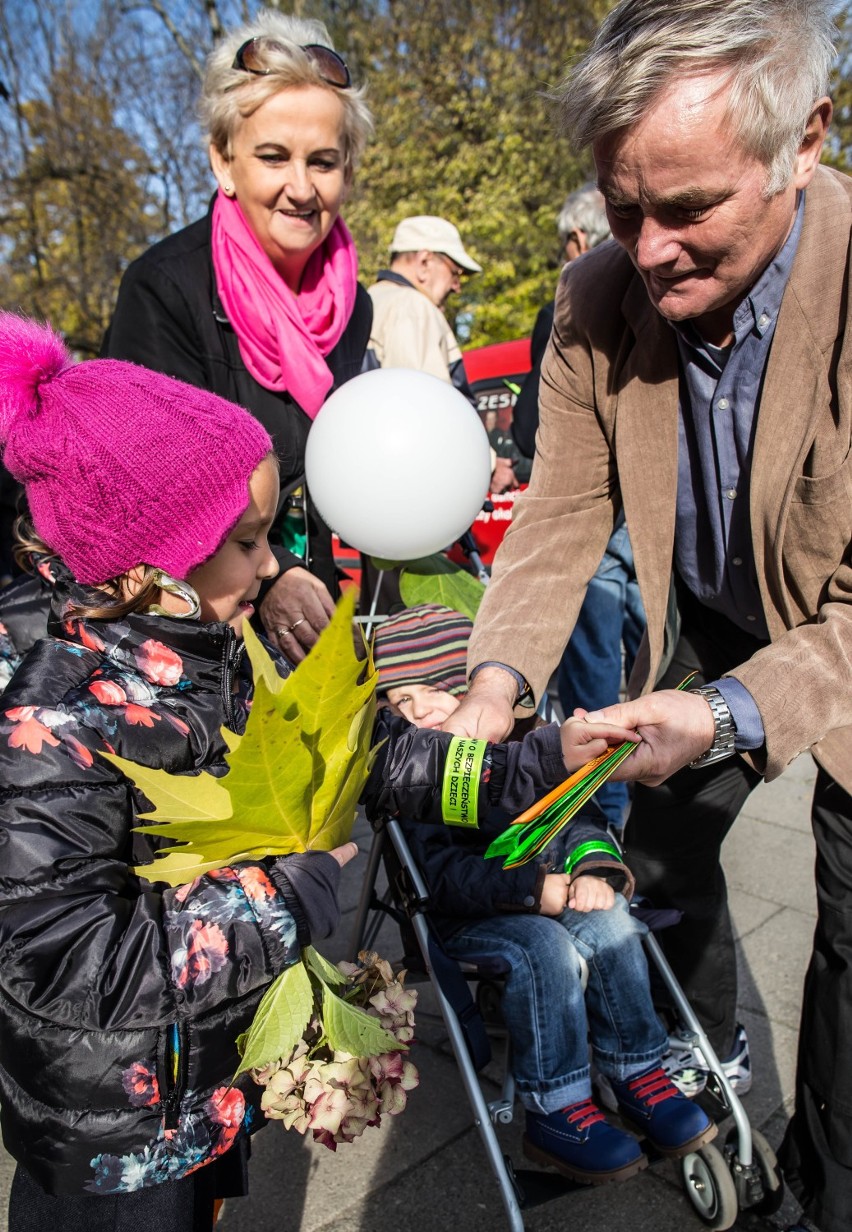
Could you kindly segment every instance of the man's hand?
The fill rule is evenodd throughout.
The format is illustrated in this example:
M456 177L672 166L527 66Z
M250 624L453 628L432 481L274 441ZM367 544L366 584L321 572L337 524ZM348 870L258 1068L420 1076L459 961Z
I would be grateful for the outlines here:
M650 786L659 785L675 772L699 757L711 747L715 736L715 724L709 704L701 695L677 690L662 690L628 702L613 705L591 713L576 709L575 716L587 718L591 722L604 721L634 729L642 739L636 750L622 762L612 775L613 779L642 781Z
M613 907L615 900L615 891L609 883L597 876L582 873L575 876L570 885L567 904L569 908L582 912L588 912L594 910L607 910Z
M539 914L550 917L559 917L568 905L569 879L564 873L547 873L544 878L539 908Z
M277 579L260 606L260 616L270 640L295 664L301 661L316 642L321 631L328 623L335 610L334 602L324 583L300 565L286 571Z
M456 711L442 724L441 729L459 736L484 739L495 743L505 739L514 726L513 710L518 691L517 683L513 676L497 667L483 667L476 675L467 694Z

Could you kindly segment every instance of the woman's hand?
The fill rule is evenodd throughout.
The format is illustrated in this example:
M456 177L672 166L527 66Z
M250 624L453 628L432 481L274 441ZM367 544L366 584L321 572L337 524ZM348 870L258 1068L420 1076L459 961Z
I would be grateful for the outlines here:
M328 623L335 610L334 601L323 583L303 567L297 566L283 573L272 586L260 606L260 616L269 639L294 663L301 662L316 642L319 634Z

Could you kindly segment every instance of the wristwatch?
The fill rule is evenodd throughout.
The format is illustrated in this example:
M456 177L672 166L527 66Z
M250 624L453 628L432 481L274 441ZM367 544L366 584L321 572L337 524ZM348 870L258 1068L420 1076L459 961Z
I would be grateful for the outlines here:
M713 743L705 753L690 763L690 768L702 768L733 755L736 751L735 746L736 727L728 705L721 693L713 685L704 685L688 691L702 696L709 705L714 719L715 731Z

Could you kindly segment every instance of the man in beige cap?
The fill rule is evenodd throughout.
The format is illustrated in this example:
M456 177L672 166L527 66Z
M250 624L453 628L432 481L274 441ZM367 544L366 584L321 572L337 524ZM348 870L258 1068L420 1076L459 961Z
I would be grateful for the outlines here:
M415 216L404 219L396 228L391 245L391 268L379 271L377 282L368 290L375 305L370 345L381 367L405 367L420 370L450 382L472 399L463 368L460 348L442 310L450 294L459 291L463 274L481 272L481 266L465 251L457 227L437 216Z

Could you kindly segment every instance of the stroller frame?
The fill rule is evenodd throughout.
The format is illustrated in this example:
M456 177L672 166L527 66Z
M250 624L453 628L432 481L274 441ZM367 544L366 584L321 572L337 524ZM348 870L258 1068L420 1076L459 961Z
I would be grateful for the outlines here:
M392 888L386 901L379 899L375 887L388 839L403 872L402 911L410 924L435 995L477 1129L497 1184L510 1232L524 1232L522 1206L531 1205L518 1182L511 1160L501 1149L494 1127L513 1122L515 1090L508 1037L504 1079L498 1098L487 1101L476 1072L489 1059L475 1061L476 1047L471 1048L470 1023L465 1023L446 987L449 964L457 969L455 979L491 979L494 972L479 972L474 965L447 957L429 920L430 892L397 819L387 818L373 826L374 832L352 934L351 951L353 956L373 943L384 913L400 917L391 903ZM763 1215L775 1213L783 1199L783 1185L774 1152L763 1136L752 1128L744 1108L653 933L649 932L644 941L646 953L666 988L679 1022L680 1037L702 1053L709 1074L704 1102L710 1101L707 1109L717 1121L729 1116L734 1120L723 1150L710 1143L680 1160L682 1186L697 1216L707 1227L722 1232L732 1227L741 1208ZM582 1186L536 1173L544 1182L554 1180L554 1187L537 1202ZM371 910L378 912L375 921L368 925Z

